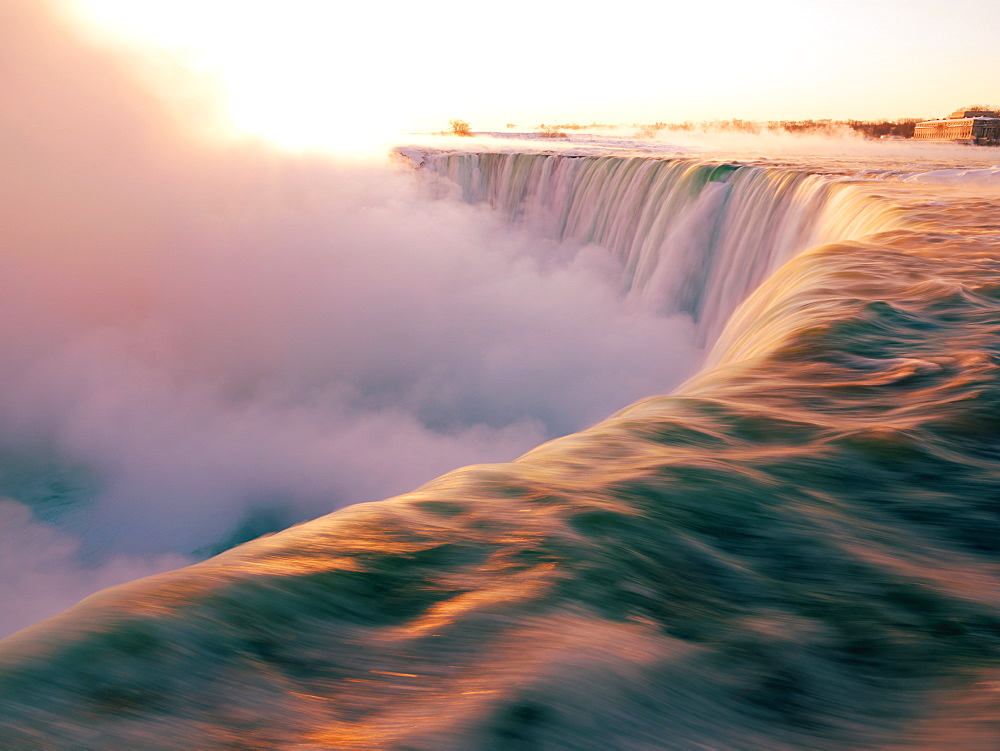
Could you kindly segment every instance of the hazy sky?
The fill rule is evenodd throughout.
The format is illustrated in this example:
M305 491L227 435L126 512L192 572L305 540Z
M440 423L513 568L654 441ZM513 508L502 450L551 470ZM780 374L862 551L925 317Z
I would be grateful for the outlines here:
M933 117L972 103L1000 101L995 56L1000 4L992 0L780 0L606 4L513 2L486 3L339 2L320 0L67 0L112 29L180 51L204 71L217 73L230 92L232 111L239 125L289 141L323 142L402 128L440 128L453 118L463 118L479 130L514 123L528 128L543 122L642 122L730 118L761 119Z

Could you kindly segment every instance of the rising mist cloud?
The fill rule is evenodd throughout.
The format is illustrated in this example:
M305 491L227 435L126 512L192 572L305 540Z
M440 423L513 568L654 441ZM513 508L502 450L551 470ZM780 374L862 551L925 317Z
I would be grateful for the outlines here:
M0 181L0 493L7 495L9 529L50 529L54 564L48 569L35 557L8 559L2 597L17 599L27 580L62 604L107 583L106 568L123 559L137 575L163 568L166 554L205 555L246 535L407 490L449 469L472 462L509 460L549 437L584 427L640 396L667 390L690 371L696 359L689 320L664 318L622 301L607 273L616 263L597 247L569 255L510 232L486 210L425 195L409 168L382 158L350 162L317 155L288 155L245 141L207 143L199 126L188 131L177 123L218 115L196 100L181 118L176 100L147 88L129 57L84 43L48 4L0 5L0 31L8 64L0 69L0 135L7 167Z

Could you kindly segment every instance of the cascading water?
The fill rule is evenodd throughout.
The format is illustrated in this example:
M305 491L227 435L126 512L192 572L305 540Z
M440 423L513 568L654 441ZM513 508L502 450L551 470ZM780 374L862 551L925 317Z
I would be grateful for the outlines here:
M596 244L608 249L621 264L622 292L661 312L690 314L698 324L703 342L713 342L737 305L780 265L800 251L821 244L856 239L898 226L898 210L847 183L807 171L640 157L580 157L546 154L429 154L422 159L422 168L459 184L465 201L487 203L535 235L577 245Z
M566 243L603 245L619 260L624 294L696 317L707 340L762 278L718 341L716 362L670 396L650 396L587 430L545 443L513 462L461 468L400 497L350 508L238 546L200 564L101 592L58 616L0 641L0 737L13 748L260 748L629 750L707 748L725 750L996 748L996 656L1000 651L1000 445L1000 272L994 259L1000 202L949 194L924 214L917 191L899 211L858 188L805 171L647 159L482 154L428 156L429 169L461 185L467 200L488 202L530 230Z

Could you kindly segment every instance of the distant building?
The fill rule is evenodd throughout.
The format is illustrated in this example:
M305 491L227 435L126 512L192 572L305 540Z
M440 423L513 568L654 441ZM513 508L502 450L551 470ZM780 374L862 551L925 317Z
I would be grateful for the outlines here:
M981 117L992 117L994 118L998 116L997 112L986 110L956 110L948 117L951 119L957 119Z
M914 139L947 141L983 145L1000 145L1000 113L983 110L957 110L946 119L921 122L915 125Z

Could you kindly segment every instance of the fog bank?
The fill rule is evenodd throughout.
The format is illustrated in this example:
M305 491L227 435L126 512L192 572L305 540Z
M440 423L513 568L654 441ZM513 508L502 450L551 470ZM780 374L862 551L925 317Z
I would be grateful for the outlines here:
M549 437L585 427L642 395L669 390L697 363L688 320L664 318L622 300L612 280L614 263L601 248L554 249L504 228L490 213L447 198L427 198L409 168L381 157L365 160L279 153L257 142L205 140L200 116L216 117L197 96L183 107L132 76L144 64L83 42L46 4L0 4L0 30L9 64L0 70L0 142L6 167L0 182L0 494L10 499L1 522L12 540L27 528L40 537L33 554L5 557L1 598L14 603L28 590L53 613L100 586L210 554L234 542L354 503L394 495L464 463L509 460ZM198 90L180 71L176 90Z

